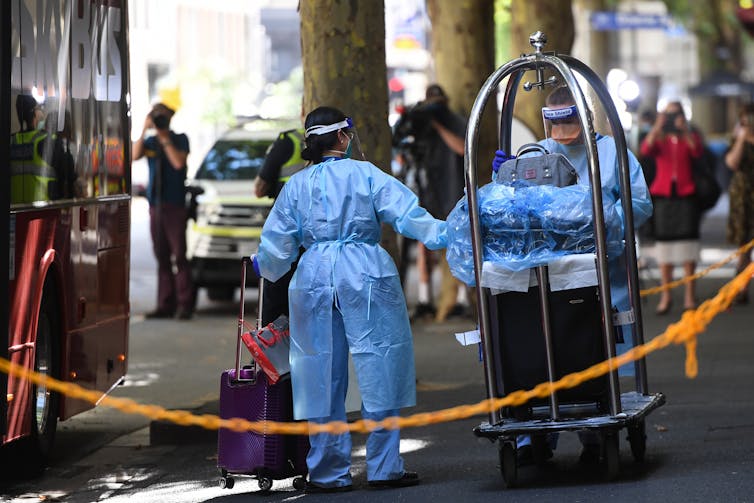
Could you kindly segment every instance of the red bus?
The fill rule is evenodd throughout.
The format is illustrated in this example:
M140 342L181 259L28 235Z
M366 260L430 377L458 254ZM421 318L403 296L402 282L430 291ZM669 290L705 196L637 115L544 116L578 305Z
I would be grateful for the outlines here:
M1 85L0 134L8 140L1 145L7 179L0 190L3 214L1 231L8 232L9 240L0 255L10 265L2 287L2 321L8 329L5 344L0 340L0 356L35 371L105 393L123 381L127 366L129 318L130 213L131 199L127 0L4 0L0 2L0 66L6 78ZM53 442L57 423L90 408L94 405L62 396L22 379L1 374L0 387L7 391L0 412L3 450L13 449L13 463L33 472L44 467Z

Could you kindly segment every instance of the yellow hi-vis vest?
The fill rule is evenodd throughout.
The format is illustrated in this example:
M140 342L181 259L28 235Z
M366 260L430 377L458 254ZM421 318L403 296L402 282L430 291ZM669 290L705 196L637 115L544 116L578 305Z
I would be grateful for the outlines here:
M39 153L39 144L49 136L45 131L33 131L21 132L11 135L10 150L11 198L11 203L29 203L37 201L47 201L51 199L50 187L56 180L56 174L54 169Z
M305 165L305 161L301 156L304 144L304 129L295 129L281 133L281 136L286 136L292 141L294 150L293 153L286 163L281 166L279 181L283 183L287 182L291 176L302 169Z

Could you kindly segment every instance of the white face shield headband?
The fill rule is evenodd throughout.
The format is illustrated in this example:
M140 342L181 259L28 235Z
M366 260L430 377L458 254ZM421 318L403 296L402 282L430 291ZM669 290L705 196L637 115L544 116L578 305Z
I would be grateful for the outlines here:
M320 135L346 128L353 128L353 123L352 119L347 117L346 119L340 122L328 125L315 125L310 127L306 129L305 133L305 137L308 137L313 134L316 135Z
M345 151L332 150L332 152L337 152L343 155L343 158L353 158L359 160L366 160L361 147L359 138L351 118L348 117L342 121L328 125L315 125L306 129L305 133L305 137L312 135L321 135L337 131L341 131L349 137L348 145Z

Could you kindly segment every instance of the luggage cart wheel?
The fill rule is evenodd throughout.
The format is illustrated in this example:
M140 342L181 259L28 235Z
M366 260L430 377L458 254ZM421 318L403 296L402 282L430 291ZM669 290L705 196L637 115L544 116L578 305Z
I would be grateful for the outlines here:
M644 460L646 449L646 442L645 423L643 419L632 425L628 426L628 440L630 444L631 451L636 463L642 463Z
M549 459L553 457L553 454L548 444L548 440L546 435L532 435L531 442L535 464L540 468L544 466Z
M299 491L304 490L306 487L306 479L303 477L295 477L293 481L293 488Z
M219 487L222 489L232 489L234 486L234 480L232 477L226 476L222 476L219 480Z
M260 477L258 480L258 485L261 491L265 492L269 491L272 487L273 483L272 479L268 477Z
M619 440L617 432L610 432L605 434L603 447L604 459L604 476L607 481L612 481L617 477L619 469Z
M499 457L501 474L508 488L514 488L517 482L517 466L515 441L502 441L501 439L499 449Z

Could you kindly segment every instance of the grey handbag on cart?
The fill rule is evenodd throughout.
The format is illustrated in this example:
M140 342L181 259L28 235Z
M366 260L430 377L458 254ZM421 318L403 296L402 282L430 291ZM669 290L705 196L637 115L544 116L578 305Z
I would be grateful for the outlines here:
M495 177L496 182L506 184L512 184L519 181L536 185L552 185L558 187L562 187L575 184L577 180L576 170L568 159L560 153L549 153L542 145L535 143L527 143L520 147L515 157L503 163ZM541 155L523 157L526 153L537 152Z

